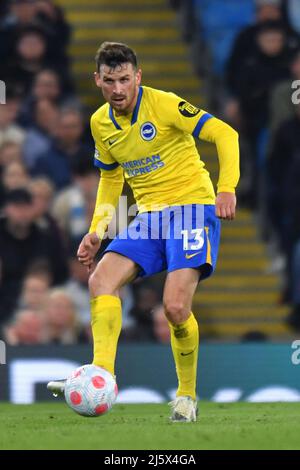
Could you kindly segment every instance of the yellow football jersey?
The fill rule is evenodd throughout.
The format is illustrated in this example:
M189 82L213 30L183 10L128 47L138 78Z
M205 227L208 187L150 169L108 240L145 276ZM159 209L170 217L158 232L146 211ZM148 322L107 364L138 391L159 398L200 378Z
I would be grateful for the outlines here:
M91 130L96 144L95 159L95 165L103 170L112 170L120 166L123 170L124 175L132 190L140 212L162 209L163 207L196 203L201 204L215 204L215 195L212 183L197 150L193 136L198 137L205 123L211 120L219 121L208 113L193 106L174 94L150 88L145 86L140 86L135 110L129 115L116 116L111 106L107 103L102 106L91 116ZM225 178L221 185L229 188L233 193L238 178L225 168ZM204 140L213 140L208 137Z

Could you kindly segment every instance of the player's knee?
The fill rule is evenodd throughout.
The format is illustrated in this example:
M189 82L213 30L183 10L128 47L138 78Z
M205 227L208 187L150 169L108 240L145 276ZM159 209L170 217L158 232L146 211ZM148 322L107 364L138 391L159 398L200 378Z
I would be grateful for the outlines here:
M168 320L172 323L177 325L182 323L185 322L189 314L189 312L183 302L178 301L176 302L172 301L170 302L166 301L168 302L164 302L165 313Z
M113 285L109 282L107 278L104 274L101 269L97 270L97 268L91 275L88 282L89 284L89 289L91 297L96 297L100 295L115 295L115 289Z

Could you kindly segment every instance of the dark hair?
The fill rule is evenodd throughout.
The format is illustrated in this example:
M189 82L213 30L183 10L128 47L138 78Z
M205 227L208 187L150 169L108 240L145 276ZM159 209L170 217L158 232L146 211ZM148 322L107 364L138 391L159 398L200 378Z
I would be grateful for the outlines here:
M30 205L32 204L32 196L30 192L25 188L18 188L10 190L5 194L5 205L12 204L19 205L23 204Z
M283 34L287 32L285 24L280 20L267 20L260 24L257 28L257 32L258 34L262 34L268 32L279 32Z
M95 58L96 64L96 69L99 73L101 65L105 64L106 65L113 69L119 65L125 63L131 63L135 69L137 66L137 58L135 52L128 46L126 44L114 42L105 42L101 44L101 45L96 54Z
M47 43L47 36L43 29L38 25L30 24L23 27L22 27L18 30L16 38L17 42L18 42L26 36L31 34L38 35L41 39Z

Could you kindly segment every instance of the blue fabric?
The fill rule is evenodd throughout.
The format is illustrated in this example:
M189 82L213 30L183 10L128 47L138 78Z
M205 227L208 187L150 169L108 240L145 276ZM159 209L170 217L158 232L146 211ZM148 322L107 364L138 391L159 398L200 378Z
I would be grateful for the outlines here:
M146 277L165 270L169 272L185 268L201 268L202 275L201 280L211 275L215 268L217 259L220 236L220 221L215 215L215 205L198 205L194 204L183 206L174 206L161 211L138 214L131 224L110 243L105 252L116 252L132 260L141 267L139 276ZM211 262L208 262L208 251L211 255ZM185 235L181 232L185 230Z
M102 169L107 170L109 171L114 169L118 167L119 165L119 163L117 162L109 164L106 164L95 158L94 159L94 166L95 166Z
M215 73L223 73L225 64L230 54L235 38L240 31L250 24L254 22L255 18L255 5L254 0L242 0L194 0L194 4L196 16L200 24L201 33L211 52L213 61L213 66Z
M199 120L192 134L194 136L192 137L198 138L201 131L204 125L207 121L213 117L211 114L207 113L205 113Z
M137 121L139 111L142 97L143 93L143 89L142 86L140 86L136 104L132 114L131 125L135 124ZM114 116L113 109L110 105L109 110L109 114L110 118L117 130L122 130L122 127L119 125Z
M49 150L44 154L39 157L36 161L31 171L31 175L34 176L43 175L50 179L55 185L56 189L60 190L72 183L71 182L71 170L69 157L54 144L53 144Z

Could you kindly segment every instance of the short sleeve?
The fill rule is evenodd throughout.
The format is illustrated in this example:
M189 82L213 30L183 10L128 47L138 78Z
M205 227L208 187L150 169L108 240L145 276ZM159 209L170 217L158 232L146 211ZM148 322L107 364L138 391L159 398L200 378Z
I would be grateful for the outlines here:
M95 116L92 116L91 121L91 131L95 144L94 165L99 168L105 170L112 170L118 167L120 165L114 159L102 141L97 122Z
M213 116L207 112L195 106L172 93L165 93L161 102L163 105L163 113L167 122L171 125L198 138L201 131L204 125L209 119L213 118Z

